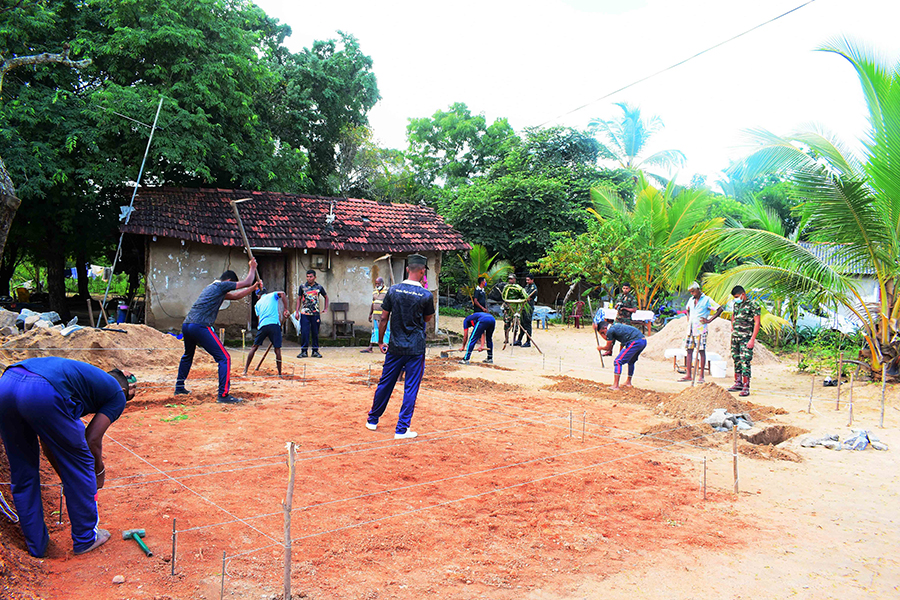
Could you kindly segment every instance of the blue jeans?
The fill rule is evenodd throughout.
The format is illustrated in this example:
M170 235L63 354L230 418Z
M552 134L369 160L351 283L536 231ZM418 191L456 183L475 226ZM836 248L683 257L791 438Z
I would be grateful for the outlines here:
M377 424L380 418L384 413L396 383L402 371L406 369L406 376L402 403L395 432L402 435L409 429L415 406L417 395L424 373L425 355L399 355L388 352L385 357L382 374L375 392L371 411L368 414L368 423Z
M319 345L320 313L312 315L300 314L301 334L301 350L306 351L310 344L311 337L313 352L318 351Z
M614 374L622 374L623 363L628 365L628 377L633 376L636 362L640 354L645 348L647 343L645 339L639 339L626 344L614 360Z

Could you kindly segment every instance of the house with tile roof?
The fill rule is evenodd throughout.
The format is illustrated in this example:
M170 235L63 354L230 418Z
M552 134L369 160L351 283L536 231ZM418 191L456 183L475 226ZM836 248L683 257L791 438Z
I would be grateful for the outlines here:
M268 291L285 290L289 308L294 309L300 284L305 282L307 269L317 270L317 281L325 287L330 302L349 303L348 317L361 329L370 329L368 317L374 280L380 275L388 285L404 280L405 257L413 253L424 254L429 260L427 287L437 297L442 253L471 248L433 209L418 205L385 203L362 199L338 198L237 190L170 188L140 188L136 197L131 218L121 231L143 240L146 281L146 324L161 329L179 329L185 316L203 288L229 268L244 277L248 260L231 202L248 198L237 205L251 248L259 266L259 273ZM230 337L255 328L255 317L249 298L223 304L216 327L226 327ZM331 334L332 314L323 312L321 337Z

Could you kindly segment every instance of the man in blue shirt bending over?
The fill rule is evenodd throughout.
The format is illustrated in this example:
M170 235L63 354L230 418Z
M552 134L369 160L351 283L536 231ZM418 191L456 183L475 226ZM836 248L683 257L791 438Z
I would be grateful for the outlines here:
M632 380L636 362L640 354L646 348L646 341L643 333L635 327L621 323L610 324L605 320L601 320L595 324L598 334L607 342L605 347L598 346L598 350L606 355L611 355L614 342L620 342L621 350L614 360L614 384L610 389L615 390L619 389L620 376L622 372L623 364L628 364L628 375L623 387L632 387Z
M110 532L99 528L97 490L105 484L105 466L102 455L102 439L111 423L118 419L135 392L136 378L130 373L117 369L107 372L87 363L56 357L40 357L25 360L8 367L0 379L0 433L9 462L12 493L28 552L37 557L44 557L49 541L49 534L43 519L40 474L40 447L62 481L71 528L74 554L90 552L110 539ZM80 419L89 413L94 415L86 428Z
M286 309L279 310L285 296L284 292L279 291L266 294L263 287L263 294L256 303L255 310L258 317L257 333L247 358L243 374L246 376L256 351L268 337L275 352L278 377L282 377L282 331L281 324L282 318L286 318L289 314Z
M418 392L424 372L426 341L425 327L435 314L433 295L422 284L427 268L427 258L414 253L407 258L408 279L391 287L388 291L382 304L382 314L379 326L379 348L386 354L382 374L375 392L372 408L368 414L366 428L375 431L379 420L385 411L392 392L401 372L406 372L403 400L397 422L394 439L409 439L417 437L417 433L409 429ZM391 327L389 344L383 343L387 327Z
M492 338L496 323L494 316L489 313L482 312L478 312L470 315L465 318L463 324L464 333L463 346L460 350L465 350L464 358L459 362L462 364L469 364L470 358L475 346L476 342L484 335L486 339L487 349L487 357L483 362L488 364L492 364L493 343ZM470 329L473 330L470 336Z

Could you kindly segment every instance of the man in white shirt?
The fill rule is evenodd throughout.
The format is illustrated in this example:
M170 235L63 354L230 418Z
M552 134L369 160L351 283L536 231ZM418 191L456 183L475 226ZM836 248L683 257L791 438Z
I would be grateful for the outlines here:
M686 359L686 374L679 381L686 382L692 380L693 352L696 347L699 357L699 368L697 382L704 383L708 329L708 324L720 316L723 308L702 292L699 283L693 281L688 289L691 297L684 307L688 313L688 331L685 339Z

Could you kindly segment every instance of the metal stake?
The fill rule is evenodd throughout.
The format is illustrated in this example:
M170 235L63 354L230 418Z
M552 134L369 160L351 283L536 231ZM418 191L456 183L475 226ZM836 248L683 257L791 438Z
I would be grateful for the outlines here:
M62 517L63 499L63 486L64 485L60 484L59 489L59 505L58 520L57 524L59 525L63 524L61 519Z
M176 551L176 523L177 519L173 517L172 540L172 546L171 569L171 575L174 576L175 575Z
M702 482L703 500L707 500L707 458L705 455L703 458L703 477Z
M809 400L808 409L808 413L811 414L812 405L815 386L815 378L814 374L811 378L811 390Z
M886 363L882 363L882 381L881 400L881 404L880 423L879 427L884 428L884 417L885 399L886 377Z
M853 425L853 389L855 377L855 373L852 373L850 379L849 407L849 418L848 427Z
M220 340L224 345L224 340L225 330L224 328L220 328L219 331L219 336Z
M837 399L836 406L835 410L839 410L840 405L840 401L842 378L842 373L843 353L841 352L839 357L839 361L837 377Z
M245 350L246 340L246 329L241 329L242 339L242 351Z
M226 553L227 552L223 551L222 564L222 574L220 594L220 600L224 600L224 596L225 574L225 565Z

